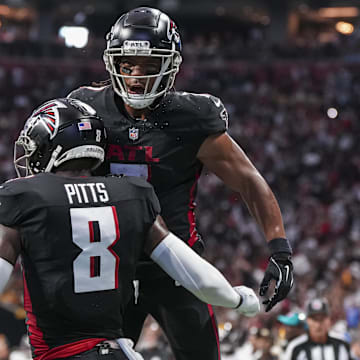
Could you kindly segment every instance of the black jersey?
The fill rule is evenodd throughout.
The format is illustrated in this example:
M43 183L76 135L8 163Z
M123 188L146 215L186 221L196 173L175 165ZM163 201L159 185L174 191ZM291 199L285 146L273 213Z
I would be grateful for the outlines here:
M160 210L158 201L151 185L142 179L130 177L87 177L71 178L47 173L7 182L0 187L0 223L20 229L22 245L21 251L24 276L24 305L27 312L27 322L30 341L36 357L49 349L93 337L113 339L122 336L123 309L133 292L132 282L134 278L136 264L142 251L145 237Z
M154 187L162 208L162 215L170 230L194 247L198 252L202 251L203 245L197 233L194 214L197 183L203 165L197 158L198 151L202 143L208 136L226 131L227 127L227 113L220 99L207 94L197 94L182 92L169 92L150 113L145 121L131 118L125 113L119 97L119 104L115 99L114 91L111 86L99 87L82 87L72 92L69 96L86 102L93 106L105 123L107 129L109 142L106 159L107 168L101 170L119 174L124 173L146 178Z

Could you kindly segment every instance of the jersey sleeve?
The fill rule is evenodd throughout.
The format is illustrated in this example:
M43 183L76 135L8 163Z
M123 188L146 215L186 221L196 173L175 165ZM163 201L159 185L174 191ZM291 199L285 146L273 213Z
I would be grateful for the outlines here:
M200 115L199 124L200 130L203 135L208 136L222 133L228 130L228 114L226 109L221 100L218 98L209 94L198 94L200 106L199 107Z
M20 204L22 204L22 198L21 193L17 192L12 188L11 183L5 183L0 186L0 224L11 227L18 225L21 221L21 213Z

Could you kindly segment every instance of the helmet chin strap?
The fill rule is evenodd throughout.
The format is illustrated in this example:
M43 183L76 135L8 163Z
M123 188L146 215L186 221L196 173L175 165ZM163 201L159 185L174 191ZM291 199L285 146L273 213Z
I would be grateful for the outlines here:
M54 150L52 154L49 162L44 171L45 172L49 172L51 171L58 156L62 149L62 146L58 145L55 150Z
M132 97L131 99L120 95L125 103L131 107L135 109L144 109L150 106L156 99L157 98L145 99L143 98L139 99L135 99Z
M139 99L136 99L136 95L134 95L130 98L123 94L127 91L123 89L119 79L115 76L111 74L110 74L113 86L112 85L113 89L117 95L121 97L124 102L131 107L135 109L144 109L150 106L156 99L156 97L148 98L144 98L144 95L138 95ZM115 85L115 84L119 85L119 87Z

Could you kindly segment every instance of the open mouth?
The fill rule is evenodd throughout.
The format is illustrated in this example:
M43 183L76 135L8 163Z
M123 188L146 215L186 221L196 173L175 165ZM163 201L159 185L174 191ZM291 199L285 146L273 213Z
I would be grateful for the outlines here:
M143 86L139 85L133 85L135 86L131 86L128 88L128 92L131 94L144 94L145 89L144 88Z

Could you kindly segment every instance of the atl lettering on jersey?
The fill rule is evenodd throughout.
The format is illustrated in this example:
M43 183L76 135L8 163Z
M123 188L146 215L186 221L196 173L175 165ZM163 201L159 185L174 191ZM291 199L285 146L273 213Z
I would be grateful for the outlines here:
M107 159L111 159L115 158L119 161L132 161L139 160L144 161L148 163L155 163L159 162L159 158L153 158L153 146L131 146L125 145L123 146L114 144L110 144L108 148L107 155Z

